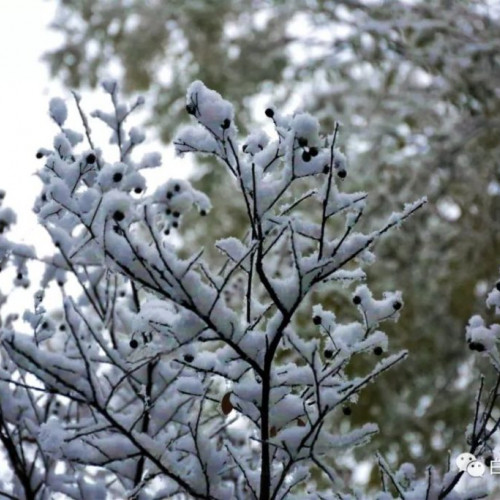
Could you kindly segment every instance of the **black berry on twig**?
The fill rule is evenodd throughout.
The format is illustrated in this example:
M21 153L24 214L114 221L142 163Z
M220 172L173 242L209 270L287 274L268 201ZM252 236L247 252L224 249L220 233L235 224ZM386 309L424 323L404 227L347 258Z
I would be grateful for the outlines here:
M125 217L124 213L118 210L116 211L115 211L113 215L113 219L117 222L123 221Z
M343 414L347 416L351 415L352 413L352 411L350 407L348 406L344 406L342 409Z

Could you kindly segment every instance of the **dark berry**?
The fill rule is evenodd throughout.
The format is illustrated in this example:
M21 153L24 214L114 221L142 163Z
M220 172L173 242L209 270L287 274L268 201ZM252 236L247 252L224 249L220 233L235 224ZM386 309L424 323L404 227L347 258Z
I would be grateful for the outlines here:
M483 352L485 350L485 346L482 343L478 342L471 342L469 343L469 347L471 350L475 350L479 352Z
M478 342L476 344L476 349L478 352L482 352L485 351L486 348L485 347L482 343Z
M305 162L309 162L311 160L311 156L309 152L305 151L303 151L302 156L302 160Z
M166 215L170 215L172 213L171 210L172 209L167 208L165 212Z
M298 143L300 147L306 147L308 143L308 141L307 139L303 137L299 137L298 139Z
M87 164L91 164L95 163L96 159L96 158L95 154L91 153L88 156L87 154L86 160Z
M62 281L58 281L57 283L59 287L63 287L64 286L64 282Z
M59 330L61 331L65 331L66 329L66 325L62 324L59 326Z
M142 192L142 188L140 187L136 187L134 190L134 191L136 194L140 194Z
M202 216L206 216L207 214L207 212L206 211L202 209L200 212L201 217Z
M344 406L342 409L343 414L347 416L351 415L352 413L352 411L350 407L348 406Z
M316 157L318 154L319 153L318 148L314 147L310 147L312 148L309 148L309 152L312 157Z
M177 211L174 211L173 213L173 217L178 218L180 215L181 214Z
M39 159L41 159L43 156L43 152L42 154L39 150L36 154L36 158Z
M327 165L324 165L323 169L323 173L326 174L328 173L330 169L329 166L330 165L325 164Z
M341 178L345 178L347 174L348 173L344 170L340 170L337 175Z
M164 230L164 235L167 235L167 237L170 233L170 231L171 230L168 229Z
M45 193L43 194L42 194L41 198L42 202L46 202L47 201L47 197Z
M397 310L401 309L402 305L401 302L397 301L396 300L393 304L393 308L396 310Z
M190 354L185 354L184 357L184 361L188 362L186 363L190 363L194 360L194 356Z
M172 225L174 228L178 228L179 225L177 221L174 221L172 224Z
M316 325L320 325L322 321L320 316L317 315L313 317L313 323Z
M17 280L22 280L23 278L23 277L22 273L18 273L17 276Z
M171 199L173 195L173 193L169 191L169 192L166 193L166 197L167 199Z
M324 354L325 358L330 359L333 357L333 350L329 349L325 349Z
M228 129L230 126L231 122L230 120L226 118L223 122L221 126L222 126L223 129Z
M497 282L495 286L498 291L500 291L500 281L498 282Z
M122 180L123 176L121 172L116 172L113 176L113 182L120 182Z
M485 458L484 462L487 467L490 467L492 462L493 462L494 458L491 456L489 456Z
M378 356L381 356L379 355L383 354L383 350L382 347L378 346L376 346L373 351L374 354Z
M113 219L117 222L123 221L125 217L124 213L118 210L116 211L115 211L113 215Z
M42 329L47 329L49 325L47 322L44 322L41 326Z
M130 347L133 349L137 348L139 344L138 345L138 341L135 339L131 339L129 343Z
M274 116L274 110L270 108L267 108L265 111L265 115L270 118L273 118Z
M179 192L181 188L179 184L176 184L174 187L174 191Z
M193 115L195 114L196 109L194 105L193 104L189 104L187 105L186 106L186 110L188 114Z
M355 305L359 305L361 302L361 297L360 297L356 295L352 298L352 300Z

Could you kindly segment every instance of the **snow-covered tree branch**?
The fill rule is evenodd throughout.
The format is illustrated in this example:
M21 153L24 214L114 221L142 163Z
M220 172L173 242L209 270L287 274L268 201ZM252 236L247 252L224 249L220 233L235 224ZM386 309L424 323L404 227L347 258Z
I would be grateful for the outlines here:
M265 110L270 132L255 131L241 142L231 104L197 80L188 88L186 109L196 124L181 130L175 140L176 152L213 155L234 181L234 196L240 196L248 219L244 238L230 237L214 242L224 261L220 266L205 259L202 247L181 255L177 235L185 222L210 217L211 201L184 179L170 179L155 188L146 187L144 169L160 167L161 157L153 152L136 161L134 149L146 138L140 129L127 127L127 117L144 102L140 97L130 107L120 101L116 81L105 81L103 87L111 99L112 111L91 113L110 128L119 159L111 164L97 146L79 95L73 94L83 133L66 128L67 110L63 99L52 99L49 113L59 129L51 149L40 148L42 190L34 208L57 249L52 257L39 258L34 249L0 235L1 266L16 268L16 285L29 285L27 262L41 260L46 267L33 307L24 312L27 333L10 317L1 328L0 437L12 474L0 493L8 498L50 498L58 492L70 498L184 498L227 499L357 498L351 484L344 484L334 459L353 447L365 444L378 429L374 422L344 433L333 425L335 416L348 417L365 387L406 357L407 351L393 352L381 324L398 319L404 304L401 291L389 291L375 298L366 283L364 267L374 261L373 248L379 239L406 220L426 203L425 197L409 203L379 226L368 228L368 194L341 190L349 168L337 144L341 129L338 123L330 135L320 133L319 122L305 112L286 116L271 106ZM430 467L422 480L392 472L385 458L378 456L383 479L379 500L393 498L393 492L403 499L464 498L454 491L460 476ZM499 378L485 404L483 382L478 393L469 451L479 456L491 450L490 441L500 422L485 428L494 415ZM318 289L335 291L336 282L353 285L352 306L358 321L348 321L310 300ZM495 345L500 327L487 328L479 317L473 317L466 334L471 348L489 355L497 373L500 365ZM53 282L58 286L62 304L56 313L46 310L43 294ZM1 208L0 225L2 232L15 222L15 214ZM296 315L309 315L311 335L303 335ZM498 290L487 300L499 308Z

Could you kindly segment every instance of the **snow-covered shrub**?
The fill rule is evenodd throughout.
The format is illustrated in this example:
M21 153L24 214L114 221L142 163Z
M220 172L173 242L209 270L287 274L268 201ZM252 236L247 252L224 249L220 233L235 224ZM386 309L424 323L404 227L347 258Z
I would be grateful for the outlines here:
M225 262L218 269L204 259L200 248L181 258L175 238L190 210L208 216L212 204L186 180L170 179L153 189L146 186L143 170L160 166L160 156L150 153L135 161L131 153L145 138L140 129L125 130L126 118L144 101L140 98L130 107L119 102L116 81L107 81L102 85L111 98L113 111L92 113L112 130L111 142L117 145L118 160L111 164L94 144L88 119L76 93L74 102L83 122L83 134L64 127L68 112L62 99L54 99L49 113L59 128L52 149L40 149L42 190L34 208L57 248L52 258L43 258L46 268L33 308L23 315L32 332L23 334L6 321L1 331L2 352L0 434L13 474L4 494L17 498L51 498L56 492L71 498L132 498L276 499L357 498L335 468L335 458L346 450L366 443L378 428L373 422L344 433L331 428L330 416L349 415L365 387L408 355L406 351L392 352L386 334L379 328L385 320L397 320L403 306L402 293L396 290L375 298L365 283L364 266L374 261L373 244L425 204L425 198L405 205L401 212L391 214L383 225L364 233L357 228L366 211L367 193L342 191L341 186L348 173L347 159L336 146L339 129L322 136L318 122L305 112L286 117L272 107L264 111L274 128L273 138L260 130L239 141L232 105L197 81L188 89L186 109L196 123L180 132L175 141L177 152L214 155L234 180L234 192L246 206L248 227L243 239L230 236L215 243ZM383 482L378 500L393 498L391 491L406 499L462 498L453 491L457 474L440 475L432 467L421 480L407 463L395 474L380 455ZM352 307L360 319L346 323L319 304L307 310L313 335L304 335L296 323L297 313L308 307L306 300L317 287L331 287L336 282L359 283L352 293ZM26 261L37 258L34 250L14 243L0 234L1 257L18 269L17 281L26 279ZM467 338L493 356L497 331L472 320ZM43 305L45 288L55 281L63 301L59 315L50 314ZM362 370L352 370L351 360L363 359ZM74 294L70 280L78 284L82 293ZM478 433L473 428L471 441L476 444ZM15 220L7 215L5 228Z

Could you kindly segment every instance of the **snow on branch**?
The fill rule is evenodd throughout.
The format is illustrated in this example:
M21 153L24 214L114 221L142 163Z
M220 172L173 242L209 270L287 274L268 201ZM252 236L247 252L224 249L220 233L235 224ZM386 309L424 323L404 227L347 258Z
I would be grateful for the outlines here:
M186 109L195 124L181 130L174 142L177 152L213 155L234 181L234 196L241 196L247 219L246 235L239 239L231 235L214 243L225 263L220 269L206 260L201 247L181 255L176 242L189 212L209 217L211 201L184 179L170 179L158 186L148 187L142 170L160 166L160 155L151 152L136 161L136 148L146 137L139 128L127 128L127 119L144 101L140 98L130 105L121 102L116 81L105 81L102 88L110 95L111 111L95 111L91 116L107 124L119 160L110 164L96 144L79 95L73 94L83 133L64 128L68 111L62 98L50 101L50 114L58 129L52 148L40 148L42 190L34 209L55 245L54 256L39 259L35 252L0 235L1 265L17 267L19 285L24 283L29 260L40 260L47 266L33 308L23 313L31 333L23 333L6 321L1 330L2 354L0 432L15 477L8 494L17 498L46 498L57 492L76 498L103 498L107 488L115 498L154 498L179 494L206 499L351 498L334 461L337 452L365 444L379 428L370 422L345 434L332 427L332 420L349 417L364 388L407 356L407 351L393 352L380 323L397 320L404 305L400 290L374 297L366 283L354 288L351 305L359 320L345 323L332 312L305 300L316 288L340 281L348 284L365 281L364 265L373 260L373 244L425 204L425 197L390 215L386 223L365 233L358 228L369 207L367 193L342 191L349 167L338 146L340 126L330 134L321 134L318 121L305 112L287 116L270 107L264 112L273 125L273 137L259 130L240 140L232 105L198 80L188 88ZM498 370L497 329L472 318L467 332L471 347L489 354ZM44 290L54 281L59 287L62 307L54 314L44 308ZM486 442L482 406L472 433L475 450ZM380 456L379 465L403 498L424 498L404 493L398 478ZM15 214L0 209L0 233L15 222ZM313 468L330 484L327 489L311 478ZM299 322L298 312L305 310L312 320L307 328ZM352 368L356 359L363 359L362 370ZM493 295L487 300L498 308L500 301ZM440 488L451 490L446 476ZM77 485L68 479L77 470ZM434 472L428 482L435 490Z

